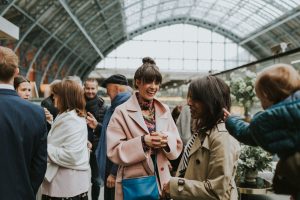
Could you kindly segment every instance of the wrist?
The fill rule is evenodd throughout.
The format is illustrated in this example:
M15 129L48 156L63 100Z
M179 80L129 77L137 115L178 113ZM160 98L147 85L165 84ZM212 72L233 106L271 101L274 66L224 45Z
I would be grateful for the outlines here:
M148 147L145 141L145 135L141 136L142 146L145 153L147 151L151 148L149 147Z

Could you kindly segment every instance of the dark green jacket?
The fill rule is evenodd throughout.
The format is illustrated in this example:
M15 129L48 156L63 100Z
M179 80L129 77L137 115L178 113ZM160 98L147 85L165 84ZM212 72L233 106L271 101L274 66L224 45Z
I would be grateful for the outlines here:
M226 127L230 134L242 143L253 146L259 146L269 152L278 154L281 158L289 155L297 151L300 151L300 91L298 91L286 99L272 106L264 111L257 113L253 118L250 123L251 124L245 122L240 118L234 116L230 116L226 121Z

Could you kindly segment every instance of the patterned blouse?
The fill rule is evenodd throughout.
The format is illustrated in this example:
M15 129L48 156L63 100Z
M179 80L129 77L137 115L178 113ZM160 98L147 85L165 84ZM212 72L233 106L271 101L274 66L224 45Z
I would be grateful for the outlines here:
M155 111L153 100L149 101L147 101L140 96L139 93L136 93L137 98L142 111L149 111L149 114L147 115L142 112L144 120L149 131L151 133L156 131Z

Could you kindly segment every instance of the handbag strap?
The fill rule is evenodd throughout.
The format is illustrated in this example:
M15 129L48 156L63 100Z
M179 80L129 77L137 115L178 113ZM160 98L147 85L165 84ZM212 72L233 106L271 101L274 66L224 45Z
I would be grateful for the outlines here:
M156 152L153 157L151 155L151 159L153 163L154 167L154 172L153 174L156 175L157 165L157 157ZM152 170L150 169L146 160L145 159L142 163L144 168L148 167L147 168L150 170L146 170L147 173L150 177L151 173L148 172ZM124 170L126 166L122 166L122 181L124 178Z

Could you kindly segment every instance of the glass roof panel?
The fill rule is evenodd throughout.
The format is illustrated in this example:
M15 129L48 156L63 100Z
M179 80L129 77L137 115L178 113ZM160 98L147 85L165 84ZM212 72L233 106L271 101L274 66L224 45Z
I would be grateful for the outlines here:
M160 0L154 0L148 1L150 0L145 0L143 1L144 7L145 8L155 6L157 6L159 4Z
M165 10L169 10L174 8L175 7L177 2L175 1L169 1L171 2L167 2L162 4L161 3L159 7L161 11Z
M212 23L217 27L232 31L235 34L241 38L245 37L265 26L271 23L293 9L300 5L300 0L284 0L286 1L278 0L253 0L249 1L241 0L197 0L199 1L191 0L124 0L124 11L126 18L126 23L129 27L127 31L132 30L132 23L140 19L141 15L133 15L133 14L142 10L142 14L143 19L141 25L152 23L154 18L157 20L164 20L169 19L172 17L186 16L188 18L194 18ZM137 29L140 28L135 26Z
M138 3L134 4L128 7L125 11L125 13L126 17L130 16L135 13L141 10L141 3Z
M140 27L140 25L137 21L136 23L134 23L130 25L127 26L127 30L128 32L132 32Z
M181 8L175 9L173 15L176 16L184 15L188 14L188 12L190 8L188 7L184 8Z
M151 7L148 9L143 10L143 17L146 17L150 15L156 15L157 9L157 7L155 6L153 7Z
M154 15L149 15L149 16L142 19L142 26L146 26L147 25L155 22L156 18L156 16Z
M127 26L131 25L131 24L136 22L139 21L140 17L140 12L136 13L135 14L130 16L131 17L128 17L126 22Z
M124 0L124 7L126 8L131 5L140 1L141 0Z
M172 14L172 10L166 10L168 11L160 12L157 17L159 21L160 20L164 20L170 18Z
M188 7L193 6L194 2L194 0L179 0L178 3L178 7Z

